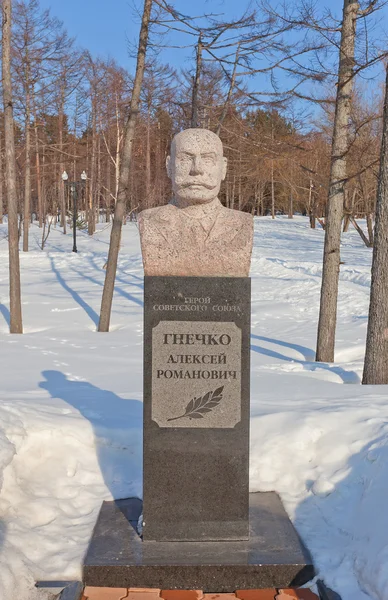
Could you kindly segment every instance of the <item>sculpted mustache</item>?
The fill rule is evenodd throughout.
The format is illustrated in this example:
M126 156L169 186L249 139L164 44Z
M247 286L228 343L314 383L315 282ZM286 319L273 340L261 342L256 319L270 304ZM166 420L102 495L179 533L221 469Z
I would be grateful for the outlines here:
M190 182L183 184L183 186L184 188L193 186L194 185L202 186L207 188L208 189L213 189L215 185L211 185L204 182L190 181L192 182Z

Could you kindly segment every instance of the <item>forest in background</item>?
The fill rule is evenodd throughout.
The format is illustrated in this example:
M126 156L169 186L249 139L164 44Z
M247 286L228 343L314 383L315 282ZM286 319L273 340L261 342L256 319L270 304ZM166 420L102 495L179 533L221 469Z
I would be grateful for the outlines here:
M323 36L311 15L299 12L299 26L294 15L276 14L263 5L234 23L226 23L206 15L199 23L156 3L136 126L126 210L131 219L139 210L167 203L172 195L164 164L172 137L178 131L193 125L219 132L228 161L228 172L221 191L221 200L226 206L259 215L296 214L309 215L313 228L317 217L323 226L329 185L331 145L335 106L335 86L336 66L329 52L339 40L340 26L329 13L324 15L325 26L332 36L329 43L322 43ZM68 188L61 178L65 170L71 180L79 180L82 170L87 174L86 186L80 186L78 223L92 234L99 220L111 221L118 192L121 151L133 84L133 74L120 67L113 59L94 58L87 50L79 48L55 16L40 7L38 0L27 0L13 4L12 60L16 153L18 209L21 232L23 219L37 220L40 226L55 214L66 229L65 215L71 216L72 204ZM345 228L353 218L367 217L370 227L365 242L372 241L372 220L375 208L380 147L383 86L376 80L374 94L366 94L366 83L359 79L353 100L349 128L350 143L345 201ZM158 61L161 45L170 43L172 33L179 28L192 46L193 64L178 70ZM0 139L0 223L7 210L7 197L4 190L4 141ZM271 91L267 94L251 92L260 76L269 78ZM371 42L361 38L359 52L373 65ZM276 79L279 68L294 79L290 82ZM309 83L308 94L300 87ZM291 57L290 42L296 57Z
M318 221L325 232L316 354L316 362L334 363L338 289L341 260L341 234L352 222L367 247L373 247L371 293L363 384L388 384L388 305L386 301L388 286L388 46L382 18L388 5L388 0L344 0L340 20L323 4L309 0L279 3L263 0L251 3L237 20L225 21L222 15L187 16L165 0L144 0L138 43L134 50L136 65L134 76L112 61L94 57L86 50L77 48L62 25L48 10L41 10L38 0L2 0L2 77L4 148L0 139L0 218L7 210L9 259L10 333L23 333L19 249L19 240L23 231L23 252L29 251L29 226L35 219L43 229L41 249L57 219L66 234L67 224L73 226L73 252L77 252L76 229L83 226L92 236L100 219L112 225L98 328L99 333L109 331L122 227L128 217L134 219L139 211L168 202L171 194L164 165L174 133L189 127L209 128L221 137L230 166L220 196L226 207L275 218L277 213L308 215L312 229ZM169 47L183 54L191 49L193 61L187 68L177 69L161 61L162 49ZM366 232L361 228L356 218L366 216ZM382 66L386 67L386 86L381 85ZM7 192L4 200L3 181Z

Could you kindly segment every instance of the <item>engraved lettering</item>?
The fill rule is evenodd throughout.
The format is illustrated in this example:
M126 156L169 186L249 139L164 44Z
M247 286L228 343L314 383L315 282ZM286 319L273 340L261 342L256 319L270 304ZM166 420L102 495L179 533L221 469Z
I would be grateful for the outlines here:
M182 345L192 345L198 342L204 345L228 345L232 342L230 334L203 334L181 333L180 334L174 333L165 333L163 337L163 344Z
M188 312L188 311L195 312L207 312L207 306L198 304L192 305L181 304L169 305L157 305L153 305L153 310L157 311Z
M241 307L238 305L214 305L212 308L213 312L241 312Z
M233 427L241 418L241 330L236 324L229 322L198 321L199 314L193 322L175 321L173 315L167 320L162 320L152 329L152 419L161 427ZM213 304L205 304L208 298L190 297L178 296L175 310L184 311L208 307L209 312L213 308ZM223 395L222 410L213 410L213 401L209 397ZM185 313L180 312L180 320ZM190 413L186 415L186 406ZM218 312L219 319L223 312ZM223 391L219 394L221 387Z
M194 297L185 297L184 299L184 303L187 304L209 304L211 301L210 297L205 297L207 298L201 297L200 298Z
M180 369L181 370L172 370L168 369L166 370L157 370L157 378L174 379L230 379L236 379L238 373L235 371L199 370L194 370L192 371Z

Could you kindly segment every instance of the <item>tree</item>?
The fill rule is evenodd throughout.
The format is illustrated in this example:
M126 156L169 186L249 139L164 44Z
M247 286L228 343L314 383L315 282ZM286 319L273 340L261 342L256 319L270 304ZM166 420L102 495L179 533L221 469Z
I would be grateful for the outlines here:
M347 155L349 147L349 125L354 77L353 73L355 52L356 26L359 7L359 0L344 0L340 50L336 105L332 143L330 182L328 196L321 292L316 355L316 360L323 362L334 362L334 357L339 271L340 265L340 249L341 229L343 216L345 185L347 177Z
M0 133L0 224L4 223L3 222L3 161L2 142L2 137Z
M139 109L140 97L145 67L146 53L152 4L153 0L145 0L139 39L136 71L130 106L129 116L126 123L123 153L120 168L120 176L119 189L113 221L106 272L100 314L98 332L109 332L110 319L117 265L123 219L125 212L127 192L132 161L132 149L136 123Z
M388 292L388 66L387 72L384 110L383 117L383 129L377 199L374 248L373 253L371 290L367 336L366 351L362 384L388 384L388 304L387 300Z
M3 0L2 11L2 73L4 116L5 150L6 185L8 204L8 234L9 258L10 304L10 333L23 333L21 303L20 266L19 260L17 202L16 173L15 147L14 132L13 103L11 73L11 0Z

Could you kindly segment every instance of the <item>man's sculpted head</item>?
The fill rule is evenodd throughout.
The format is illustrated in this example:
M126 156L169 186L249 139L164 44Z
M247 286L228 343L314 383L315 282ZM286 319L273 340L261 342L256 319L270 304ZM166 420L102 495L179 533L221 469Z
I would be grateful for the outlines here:
M171 146L171 156L167 157L167 172L172 181L174 195L177 205L181 208L196 204L206 204L217 198L220 189L221 181L225 179L227 162L223 155L222 142L216 134L206 129L188 129L177 134L173 139Z

